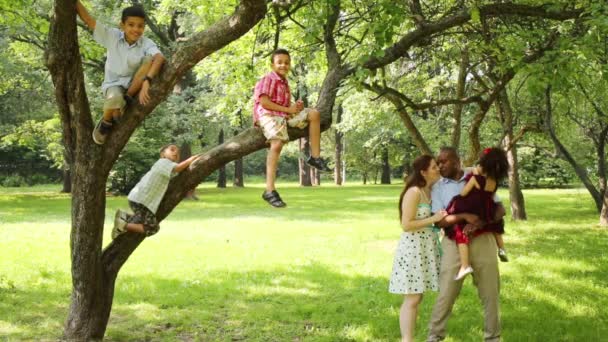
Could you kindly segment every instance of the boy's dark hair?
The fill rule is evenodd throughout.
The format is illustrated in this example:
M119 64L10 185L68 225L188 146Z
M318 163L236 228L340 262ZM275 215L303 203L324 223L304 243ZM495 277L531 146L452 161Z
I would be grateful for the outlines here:
M274 63L274 57L277 55L286 55L290 58L291 58L289 52L285 49L280 48L275 50L274 50L271 55L271 63Z
M135 5L125 8L122 12L121 20L124 24L128 17L139 17L145 19L146 15L144 9L141 5Z
M509 167L507 157L505 151L501 148L497 147L493 147L484 149L480 156L479 165L482 167L483 171L487 176L492 178L498 183L508 175Z
M162 155L167 148L171 146L175 146L179 148L177 145L178 144L172 143L168 143L170 144L167 144L161 147L159 151L159 153L162 157Z

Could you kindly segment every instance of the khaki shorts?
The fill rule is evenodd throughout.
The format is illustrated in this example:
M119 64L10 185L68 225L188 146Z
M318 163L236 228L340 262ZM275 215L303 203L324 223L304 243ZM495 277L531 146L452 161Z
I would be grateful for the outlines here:
M104 110L117 109L121 109L126 106L126 102L124 98L124 94L126 93L126 89L121 86L113 86L106 89L104 99L103 108Z
M287 118L274 115L263 114L258 121L259 126L263 129L264 136L266 137L267 141L274 140L281 140L285 142L289 142L289 138L287 130L287 126L302 129L308 126L308 113L314 109L306 108L299 113Z
M118 109L123 110L126 105L126 100L125 102L124 96L126 92L125 88L121 86L113 86L106 89L104 96L103 110ZM145 56L141 61L138 69L142 67L144 64L148 64L152 62L153 58L152 56Z

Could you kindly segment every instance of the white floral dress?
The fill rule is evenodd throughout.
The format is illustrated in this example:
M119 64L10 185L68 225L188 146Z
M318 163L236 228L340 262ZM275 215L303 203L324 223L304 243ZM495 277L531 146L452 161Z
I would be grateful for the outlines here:
M400 240L398 244L395 256L389 286L389 292L399 294L416 294L431 290L438 291L439 283L440 254L437 244L437 234L430 226L414 232L402 232ZM431 205L424 203L420 203L417 208L416 219L423 219L431 216Z

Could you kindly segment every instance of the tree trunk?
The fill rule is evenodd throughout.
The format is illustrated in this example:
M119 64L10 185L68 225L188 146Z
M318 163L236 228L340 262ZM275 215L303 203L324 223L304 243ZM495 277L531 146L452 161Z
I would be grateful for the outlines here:
M219 188L226 188L227 179L226 174L226 166L222 165L219 169L217 184L218 189ZM224 129L222 128L219 133L218 138L218 145L220 145L224 143Z
M514 144L511 149L507 153L510 169L508 174L509 184L509 191L511 210L511 218L514 220L527 220L527 215L525 207L525 203L523 194L521 187L518 169L518 165L517 148Z
M103 266L100 247L102 242L105 201L105 177L88 168L81 168L72 176L75 177L72 198L72 224L71 241L72 281L73 289L64 335L67 340L76 340L103 339L112 304L114 285L116 274L112 275L105 272Z
M367 183L367 177L368 179L367 175L368 176L367 172L364 172L362 175L362 179L363 185L366 185Z
M460 65L459 70L456 89L456 98L460 99L464 98L466 85L466 81L467 69L469 65L468 52L466 45L462 51L462 57ZM454 105L453 110L453 117L454 121L453 128L451 144L452 147L458 150L460 145L461 131L461 120L464 104L460 103Z
M299 161L299 180L300 186L313 186L312 181L311 166L310 168L300 156ZM303 137L299 139L299 149L301 154L306 154L309 148L308 139Z
M244 181L243 162L243 158L239 158L234 161L234 173L233 186L236 187L244 187ZM234 136L238 136L238 131L234 130Z
M599 226L604 227L608 228L608 191L605 191L603 195L603 201L602 208L600 214L600 219Z
M382 150L382 167L381 180L381 184L391 184L391 171L389 161L389 157L388 148L384 147Z
M71 193L72 184L71 173L69 166L67 164L63 166L62 182L63 184L61 192L64 193Z
M313 168L310 168L311 172L311 175L312 185L316 186L320 186L321 184L321 173L317 170Z
M342 167L343 167L342 163L343 147L343 133L342 133L336 129L335 132L335 163L334 174L335 184L342 185L343 181L343 176L342 178L343 171ZM342 104L340 104L337 109L337 113L336 122L338 124L342 122L343 108Z
M555 128L552 124L551 86L549 86L545 91L545 113L544 128L553 143L561 158L568 162L573 168L575 172L594 200L598 213L601 213L604 199L600 194L593 184L585 168L578 163L571 154L566 147L560 140L556 133Z
M507 158L510 166L508 175L509 185L509 190L511 210L511 218L514 220L527 220L527 216L525 208L525 204L520 182L518 168L517 145L513 143L513 113L507 90L503 89L498 99L497 106L496 106L501 117L501 122L506 133L503 143L505 147L511 146L511 148L507 150Z
M72 174L72 224L70 240L71 256L72 290L71 301L64 331L64 339L78 341L101 340L104 336L112 304L115 280L119 270L143 239L143 235L125 234L114 240L102 251L102 241L105 210L105 186L108 175L114 163L135 129L143 120L170 92L177 80L196 63L246 33L264 17L266 9L265 0L242 0L231 16L224 17L204 31L193 35L189 41L177 48L150 89L151 100L145 107L137 104L127 109L120 125L111 132L105 145L100 147L92 142L91 135L94 126L85 89L81 59L79 53L74 6L75 0L55 0L49 32L45 61L52 77L58 109L62 125L62 135ZM184 186L173 191L180 195L171 197L172 202L164 207L165 212L156 213L161 221L183 197L186 191L200 182L197 174L186 170L178 176L183 182L173 180L173 184ZM201 175L218 165L212 159L225 160L210 153L207 167L201 167ZM260 149L264 144L251 141L250 145L242 147L243 152L255 147ZM182 179L191 175L196 176L188 182ZM242 139L247 140L250 136L244 135ZM259 132L254 135L260 140Z

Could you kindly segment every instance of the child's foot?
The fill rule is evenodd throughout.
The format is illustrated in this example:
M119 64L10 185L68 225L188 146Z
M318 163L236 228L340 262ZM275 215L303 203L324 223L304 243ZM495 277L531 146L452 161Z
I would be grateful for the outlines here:
M327 165L323 158L320 157L316 158L310 156L306 161L307 164L322 172L332 172L333 170L327 166Z
M498 256L502 263L503 262L509 262L506 250L502 249L504 248L499 248L498 251Z
M110 122L106 122L105 120L101 119L96 126L92 134L92 137L95 143L99 145L103 145L105 143L107 135L111 131L112 127L112 123Z
M116 211L114 222L114 226L111 235L113 240L114 239L119 235L127 231L126 230L126 229L128 217L128 213L119 209L119 210Z
M463 268L461 267L457 275L454 280L460 280L464 278L467 275L471 273L473 273L473 269L471 266L467 266L469 267Z
M272 206L276 208L281 208L286 206L286 203L281 200L280 196L276 190L274 190L269 192L265 191L262 196L262 198L266 201Z

